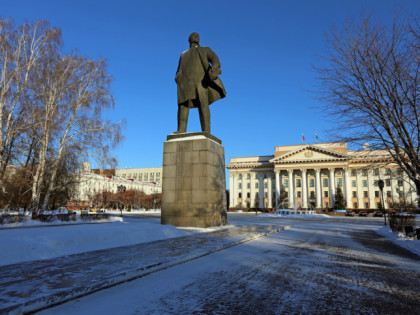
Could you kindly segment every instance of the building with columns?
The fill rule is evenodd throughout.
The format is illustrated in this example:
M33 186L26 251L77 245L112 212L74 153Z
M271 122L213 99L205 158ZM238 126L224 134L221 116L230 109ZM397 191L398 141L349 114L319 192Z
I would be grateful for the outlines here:
M281 207L292 209L313 209L320 210L333 208L336 188L340 187L344 195L348 210L370 210L377 209L377 205L381 200L380 190L378 186L378 180L382 179L385 185L383 191L386 209L389 202L404 199L409 202L415 201L416 195L415 186L393 160L386 150L369 150L367 145L365 150L355 151L347 150L347 143L337 143L324 143L281 146L276 146L274 155L263 156L231 158L230 163L226 166L229 170L229 185L230 189L229 206L230 211L239 207L263 208L270 210ZM279 204L279 197L282 189L287 193L287 203Z

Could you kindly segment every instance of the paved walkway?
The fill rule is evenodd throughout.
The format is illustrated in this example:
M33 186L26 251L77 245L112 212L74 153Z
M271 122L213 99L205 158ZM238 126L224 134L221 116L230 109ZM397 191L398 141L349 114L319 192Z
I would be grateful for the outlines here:
M280 231L285 226L277 225L260 225L256 226L246 226L230 228L209 233L204 233L134 245L65 256L53 259L9 265L1 267L0 280L0 313L13 313L20 314L26 312L31 312L103 289L107 287L138 278L153 272L160 270L216 252L229 247Z

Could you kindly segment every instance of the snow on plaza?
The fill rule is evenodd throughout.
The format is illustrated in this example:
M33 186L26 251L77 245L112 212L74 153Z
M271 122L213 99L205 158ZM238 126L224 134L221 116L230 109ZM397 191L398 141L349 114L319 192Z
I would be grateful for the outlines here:
M318 215L287 215L244 213L229 213L228 226L208 229L180 228L160 224L160 213L134 211L121 217L116 212L110 219L94 223L76 222L72 224L31 224L1 225L1 260L0 313L17 314L36 311L42 314L178 314L202 313L223 314L342 313L416 314L420 301L420 242L392 232L384 225L383 218L367 218Z

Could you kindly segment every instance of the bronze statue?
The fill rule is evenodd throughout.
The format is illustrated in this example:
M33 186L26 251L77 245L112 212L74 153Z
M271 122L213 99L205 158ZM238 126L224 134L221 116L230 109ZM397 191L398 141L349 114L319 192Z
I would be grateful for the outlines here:
M200 38L198 33L193 32L189 37L190 48L181 54L178 67L175 78L177 84L178 106L178 130L174 133L185 133L187 128L188 116L190 108L198 108L199 112L201 127L202 131L210 133L210 114L209 105L216 101L225 97L226 93L222 82L218 77L221 72L219 58L209 47L200 47L199 42Z

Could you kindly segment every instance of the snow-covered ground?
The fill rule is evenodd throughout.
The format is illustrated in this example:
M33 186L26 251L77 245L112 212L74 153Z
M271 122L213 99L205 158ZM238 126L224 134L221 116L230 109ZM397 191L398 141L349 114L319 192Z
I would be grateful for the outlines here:
M226 314L263 314L300 313L319 314L326 313L349 314L365 313L374 314L413 314L418 312L420 272L420 258L403 250L377 235L376 230L382 234L383 229L380 221L360 219L328 218L292 218L240 215L228 216L231 225L290 224L294 226L290 229L187 262L149 275L78 299L41 312L43 314L189 314L193 313ZM417 249L420 241L405 241L414 244ZM402 241L397 238L389 237L395 242Z

